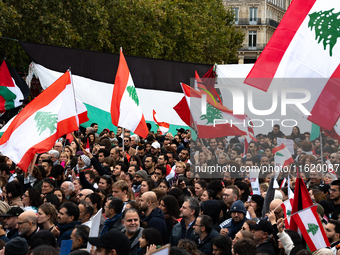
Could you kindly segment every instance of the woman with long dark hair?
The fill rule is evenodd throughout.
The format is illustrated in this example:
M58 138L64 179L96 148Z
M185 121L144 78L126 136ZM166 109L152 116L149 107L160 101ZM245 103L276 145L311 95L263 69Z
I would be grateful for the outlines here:
M179 212L180 214L178 202L176 198L174 196L170 195L166 195L161 198L160 197L159 208L163 211L164 215L164 218L166 223L168 235L169 238L172 231L173 226L179 222L175 219L179 218Z
M144 229L141 238L140 236L139 243L140 247L138 251L137 250L137 255L142 255L146 253L146 250L148 246L152 245L156 245L157 249L158 248L164 243L162 243L162 239L160 234L157 229L151 228L146 228L147 229Z
M22 197L22 202L24 206L25 211L29 210L33 210L36 214L38 211L39 206L42 204L42 199L39 192L36 189L32 188L28 188L30 189L26 190Z

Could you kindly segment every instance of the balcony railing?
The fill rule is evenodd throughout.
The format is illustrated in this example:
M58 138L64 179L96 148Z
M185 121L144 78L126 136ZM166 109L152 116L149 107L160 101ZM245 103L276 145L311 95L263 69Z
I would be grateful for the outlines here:
M244 45L243 46L240 50L239 48L239 51L261 51L265 48L266 44L256 44L256 46L252 46Z
M272 19L267 18L264 23L261 23L261 18L255 19L256 20L251 20L248 18L241 18L235 21L235 25L268 25L276 28L279 24L280 23Z

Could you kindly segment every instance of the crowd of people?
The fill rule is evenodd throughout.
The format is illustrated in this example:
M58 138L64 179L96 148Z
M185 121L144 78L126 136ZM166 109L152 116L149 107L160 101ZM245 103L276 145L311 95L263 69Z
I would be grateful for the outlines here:
M271 255L282 254L292 255L312 254L299 234L285 227L283 209L280 205L288 199L289 190L294 191L297 176L303 179L313 201L317 206L317 211L331 246L317 250L313 254L340 254L340 222L338 218L340 211L340 181L327 171L320 171L325 163L337 173L340 156L339 143L337 139L325 137L311 141L309 132L302 134L297 126L293 127L291 135L284 135L277 124L269 134L256 134L256 140L248 143L243 136L192 140L191 131L180 128L176 134L149 131L146 140L118 126L116 133L107 129L98 133L98 124L94 123L89 127L76 133L73 139L59 138L51 150L35 156L28 169L24 171L17 166L5 155L0 155L0 184L2 201L0 201L0 254L13 255L29 254L40 255L57 255L64 240L72 240L71 255L88 255L88 243L92 245L91 254L102 254L135 255L150 254L166 244L171 244L170 254L218 254L232 254L236 255L265 254ZM294 162L287 172L282 171L276 178L280 187L274 190L274 199L269 202L268 211L264 210L264 202L275 172L260 169L275 164L272 150L277 144L277 138L292 139L294 144ZM243 166L260 168L259 185L260 193L254 194L248 172L239 171ZM209 173L201 170L208 166L233 166L237 171L232 173L227 171ZM89 237L94 216L100 217L99 232Z

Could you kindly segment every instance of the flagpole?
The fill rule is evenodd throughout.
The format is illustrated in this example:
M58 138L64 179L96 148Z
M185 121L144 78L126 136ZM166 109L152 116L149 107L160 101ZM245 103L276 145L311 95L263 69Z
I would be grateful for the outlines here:
M124 142L125 130L123 126L122 128L123 132L122 130L123 139L121 140L123 140L122 145L123 150L122 148L122 154L124 151Z
M321 155L321 165L323 168L323 151L322 136L322 132L321 127L319 127L320 133L320 141Z
M77 112L77 107L75 93L73 82L73 79L71 73L71 67L70 65L68 72L69 70L71 81L71 85L73 90L74 100L75 108ZM78 131L79 129L79 123L78 124ZM76 119L78 119L78 123L79 122L79 118Z

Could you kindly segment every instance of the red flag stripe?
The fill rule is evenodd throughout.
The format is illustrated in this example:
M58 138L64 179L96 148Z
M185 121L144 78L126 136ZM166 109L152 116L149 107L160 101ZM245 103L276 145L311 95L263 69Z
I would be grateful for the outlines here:
M114 84L113 94L112 96L111 111L112 123L116 126L118 126L119 119L120 113L120 108L121 100L126 89L130 73L124 56L122 50L120 52L120 56L118 68Z
M299 28L312 7L315 4L316 0L306 0L302 1L292 1L287 11L273 35L271 39L257 60L256 63L250 72L245 80L245 83L262 90L266 92L268 89L274 77L280 63L287 49Z
M310 121L328 130L332 130L340 116L340 83L339 79L340 75L340 67L339 65L326 84L314 105L311 114L308 118Z

